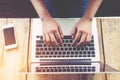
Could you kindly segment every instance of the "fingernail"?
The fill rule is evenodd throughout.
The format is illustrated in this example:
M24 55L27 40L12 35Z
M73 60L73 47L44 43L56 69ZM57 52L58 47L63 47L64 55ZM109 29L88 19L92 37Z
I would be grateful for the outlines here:
M73 39L73 36L72 37Z

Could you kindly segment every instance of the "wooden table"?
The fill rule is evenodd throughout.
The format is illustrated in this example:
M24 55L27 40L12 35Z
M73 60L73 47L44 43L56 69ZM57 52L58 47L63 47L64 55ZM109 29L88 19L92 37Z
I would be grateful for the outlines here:
M90 77L94 78L92 79L95 80L119 80L120 76L120 74L118 73L112 74L114 73L108 74L103 74L101 73L93 75L81 75L77 74L71 75L73 74L67 75L69 74L63 75L45 75L21 74L16 74L17 70L18 71L25 66L28 65L30 58L30 52L31 42L30 44L31 37L30 39L31 31L31 27L32 19L30 18L0 18L0 80L82 80L91 80ZM101 57L101 61L106 63L113 67L114 68L120 70L120 44L119 46L120 40L120 18L97 18L97 24L99 36L100 52ZM2 25L4 25L12 22L16 23L15 24L16 31L18 43L18 48L14 49L8 51L4 50L3 44L2 31L1 33L2 27Z

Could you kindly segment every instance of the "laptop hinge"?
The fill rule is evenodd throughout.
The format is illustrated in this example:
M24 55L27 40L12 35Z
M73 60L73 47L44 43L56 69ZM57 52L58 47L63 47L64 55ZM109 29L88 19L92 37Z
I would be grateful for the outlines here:
M91 65L91 59L41 59L40 61L40 65Z

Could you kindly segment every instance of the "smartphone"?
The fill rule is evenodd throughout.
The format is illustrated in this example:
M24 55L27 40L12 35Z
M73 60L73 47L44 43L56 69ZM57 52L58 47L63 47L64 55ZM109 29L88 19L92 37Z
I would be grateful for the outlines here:
M10 49L18 47L17 46L16 34L15 33L14 24L12 23L13 24L4 25L3 28L3 32L4 44L4 48L6 49Z

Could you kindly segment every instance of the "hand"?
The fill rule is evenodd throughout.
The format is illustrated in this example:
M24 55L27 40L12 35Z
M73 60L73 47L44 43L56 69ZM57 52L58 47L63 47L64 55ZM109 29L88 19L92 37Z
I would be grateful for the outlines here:
M51 46L51 45L54 46L58 46L58 41L59 41L61 45L62 43L62 39L63 35L60 25L58 24L57 23L53 18L49 18L51 19L43 20L42 19L43 33L43 39L46 45Z
M71 36L72 36L73 39L74 37L72 45L81 46L86 45L91 41L92 35L92 21L86 19L82 19L78 21L73 28Z

